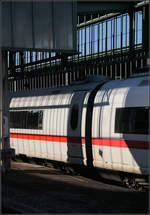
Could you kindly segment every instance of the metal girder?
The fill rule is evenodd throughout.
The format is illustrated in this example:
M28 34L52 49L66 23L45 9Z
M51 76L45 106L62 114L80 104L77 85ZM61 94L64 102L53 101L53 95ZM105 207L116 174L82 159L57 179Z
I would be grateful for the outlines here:
M123 1L119 2L115 1L104 1L106 2L100 1L82 1L78 0L77 3L77 11L78 15L94 14L99 13L101 15L103 15L109 13L113 13L120 12L131 9L137 2L138 1Z

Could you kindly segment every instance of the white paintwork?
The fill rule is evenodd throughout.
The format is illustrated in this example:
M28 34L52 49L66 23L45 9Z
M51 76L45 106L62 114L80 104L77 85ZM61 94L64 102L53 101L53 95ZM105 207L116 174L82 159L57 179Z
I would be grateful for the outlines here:
M106 138L119 139L148 141L148 135L128 134L120 134L114 132L115 128L114 129L115 121L115 114L116 108L123 107L138 107L149 106L149 90L148 86L138 86L142 81L148 79L148 77L140 77L124 80L118 80L109 82L104 85L97 93L94 103L93 115L92 124L92 136L96 138ZM117 147L101 146L94 146L93 148L94 162L94 166L116 170L138 173L140 174L147 171L148 173L148 150L144 150L121 148Z
M85 137L87 105L90 93L98 84L94 78L94 82L81 83L80 85L75 84L74 86L59 88L55 90L47 89L29 92L18 93L12 97L10 104L10 109L17 111L17 109L26 110L26 109L30 110L34 107L35 110L43 110L43 130L27 129L10 129L10 133L17 133L62 136ZM139 86L142 81L147 79L147 76L143 77L133 78L125 80L118 80L110 81L103 85L97 93L94 100L92 124L92 137L97 138L106 138L147 141L148 137L147 135L124 134L114 133L115 113L117 107L130 107L149 106L149 93L148 86ZM29 156L44 158L66 162L72 162L86 165L86 148L85 144L73 143L67 143L46 141L11 139L10 140L11 147L15 148L17 154L25 154ZM143 150L103 146L94 146L92 147L94 160L93 163L95 167L130 172L139 173L137 174L147 173L148 169L147 166L148 150ZM70 126L70 111L73 104L78 104L79 108L78 125L76 129L72 130Z
M77 84L69 87L61 87L57 89L45 89L36 91L26 92L22 92L14 94L10 102L10 109L17 111L17 108L23 110L32 110L33 106L35 110L43 110L43 130L27 129L10 129L10 133L14 133L35 134L39 135L70 136L77 137L81 136L81 128L82 108L84 97L88 91L92 89L99 84L98 79L92 79L92 83L89 77L86 82L87 83L81 82L81 85ZM77 143L68 143L44 141L30 140L26 139L24 140L11 138L10 141L11 146L16 149L16 154L25 154L29 156L47 158L52 160L56 160L66 162L68 161L68 154L72 157L70 162L80 163L79 159L83 160L82 149L82 145ZM70 111L73 104L75 104L76 102L79 106L79 116L77 129L72 130L70 126Z

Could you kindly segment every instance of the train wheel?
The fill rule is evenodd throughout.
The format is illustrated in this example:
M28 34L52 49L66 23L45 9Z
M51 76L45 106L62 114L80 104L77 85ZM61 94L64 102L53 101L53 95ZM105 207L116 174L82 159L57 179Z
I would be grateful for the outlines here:
M136 182L136 178L133 176L124 176L126 177L122 177L121 179L124 186L130 189L137 191L142 191L143 188L141 184L140 186L140 182L139 184L137 180Z

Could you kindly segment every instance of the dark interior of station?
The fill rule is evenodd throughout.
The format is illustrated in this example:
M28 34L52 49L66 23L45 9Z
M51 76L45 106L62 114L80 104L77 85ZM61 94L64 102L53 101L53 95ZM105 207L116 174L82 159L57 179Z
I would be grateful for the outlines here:
M70 52L56 51L47 52L29 51L7 51L8 76L9 84L9 91L13 92L18 91L52 87L66 86L75 81L82 80L88 75L104 75L109 77L112 79L118 79L127 78L134 73L138 73L145 72L149 63L149 9L147 1L114 2L111 4L108 2L99 2L97 1L93 2L77 1L77 51Z

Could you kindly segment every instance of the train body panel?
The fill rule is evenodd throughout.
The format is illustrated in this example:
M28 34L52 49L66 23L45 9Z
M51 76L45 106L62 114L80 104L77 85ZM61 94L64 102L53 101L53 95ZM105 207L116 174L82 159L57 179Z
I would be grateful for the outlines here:
M57 89L44 89L36 91L15 93L10 98L10 108L11 114L13 113L18 115L18 117L22 117L21 112L27 115L26 118L34 113L42 114L43 122L41 127L32 129L33 126L31 122L36 116L32 117L31 121L27 122L27 126L20 124L14 126L17 127L13 129L15 122L12 115L10 121L14 121L12 126L10 122L10 143L11 147L15 148L17 154L25 154L32 157L45 158L52 160L61 161L65 162L82 164L83 162L82 144L81 137L81 124L83 100L87 92L92 90L99 84L98 80L94 80L89 85L88 80L82 85L84 86L76 84L72 86L68 87L61 87ZM78 119L76 120L77 126L72 124L73 128L71 127L71 123L74 123L74 120L71 121L71 113L73 116L72 109L77 107L77 111ZM76 115L76 109L75 112Z
M109 81L101 85L98 79L95 81L83 83L69 87L49 90L42 90L24 93L16 94L11 97L10 108L11 115L10 118L10 141L11 147L15 148L17 154L24 154L28 156L42 158L76 164L85 165L93 165L94 167L117 171L141 174L148 174L148 132L145 126L142 131L140 124L147 126L139 115L144 113L143 117L147 117L149 106L148 75L141 77L122 80ZM92 112L90 115L90 109Z
M129 113L133 115L131 120L136 120L136 114L141 114L143 108L147 109L149 106L149 95L148 86L139 86L141 82L143 82L143 78L138 78L134 79L128 79L124 81L112 81L105 84L98 92L95 98L94 104L92 124L92 137L96 139L93 143L93 158L95 167L99 167L122 171L135 173L140 174L144 174L148 173L148 134L141 134L137 132L138 126L134 124L135 128L130 128L122 133L121 128L119 132L117 127L116 129L117 120L117 111L121 111L125 110L126 117L129 117ZM127 123L123 116L120 124ZM129 126L135 122L130 122ZM148 80L145 76L144 80ZM135 123L141 123L138 121ZM119 112L118 113L119 118Z

